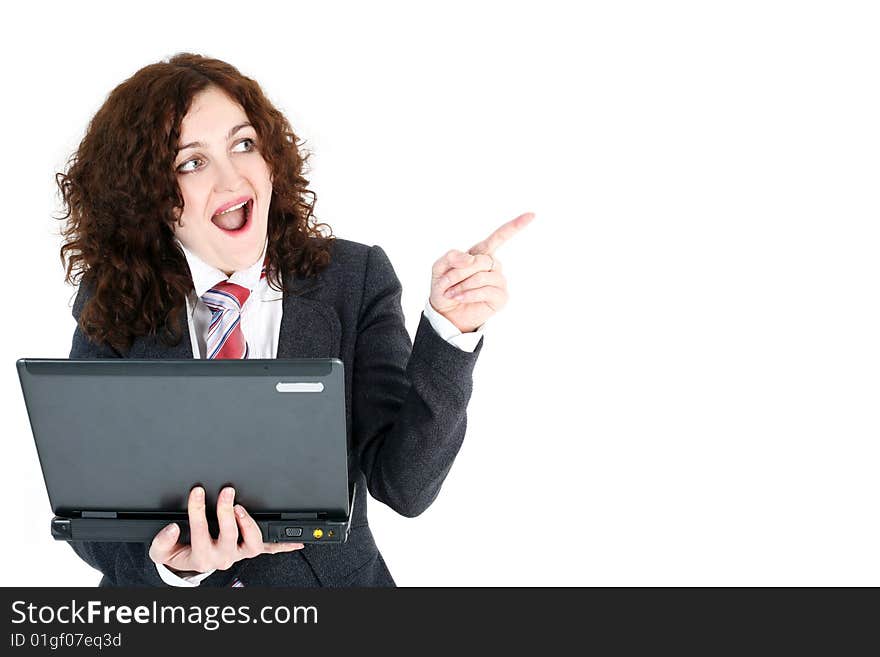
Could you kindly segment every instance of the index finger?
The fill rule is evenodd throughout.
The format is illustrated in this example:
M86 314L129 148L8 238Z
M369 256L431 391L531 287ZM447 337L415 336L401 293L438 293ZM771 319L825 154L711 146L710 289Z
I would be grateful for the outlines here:
M467 252L473 255L478 254L491 254L506 241L531 222L534 218L534 213L527 212L504 224L493 232L489 237L473 246Z

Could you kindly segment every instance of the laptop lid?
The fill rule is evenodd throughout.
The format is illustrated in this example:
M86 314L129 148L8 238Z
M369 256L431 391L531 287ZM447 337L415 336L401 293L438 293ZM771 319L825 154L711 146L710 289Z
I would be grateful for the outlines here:
M343 362L337 359L163 360L121 359L75 360L59 359L19 359L16 364L53 513L66 516L87 512L133 513L185 512L188 492L195 483L205 487L209 510L224 485L236 487L236 500L253 514L316 513L328 517L345 517L349 511Z

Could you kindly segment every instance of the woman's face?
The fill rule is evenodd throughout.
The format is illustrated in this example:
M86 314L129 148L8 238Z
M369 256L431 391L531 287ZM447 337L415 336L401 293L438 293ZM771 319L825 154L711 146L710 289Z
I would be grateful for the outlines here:
M268 213L272 191L271 175L267 164L258 150L257 134L242 107L217 87L210 87L195 96L188 112L181 122L179 150L173 163L184 202L180 226L173 224L174 234L183 245L205 262L229 274L253 265L261 255L267 234Z

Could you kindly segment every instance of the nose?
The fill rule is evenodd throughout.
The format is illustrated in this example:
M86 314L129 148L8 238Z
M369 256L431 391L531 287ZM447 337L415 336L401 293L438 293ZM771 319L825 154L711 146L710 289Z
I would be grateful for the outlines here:
M214 183L216 192L223 193L221 192L235 191L240 188L243 177L230 158L226 157L215 160L214 172L216 177Z

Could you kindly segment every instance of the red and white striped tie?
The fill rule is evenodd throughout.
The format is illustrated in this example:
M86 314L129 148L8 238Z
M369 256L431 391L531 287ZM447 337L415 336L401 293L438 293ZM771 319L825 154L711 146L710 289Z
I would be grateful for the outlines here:
M241 310L250 295L248 288L224 280L213 287L200 298L213 313L206 337L206 359L246 359L250 351L240 326ZM261 272L261 279L266 277L265 263Z

